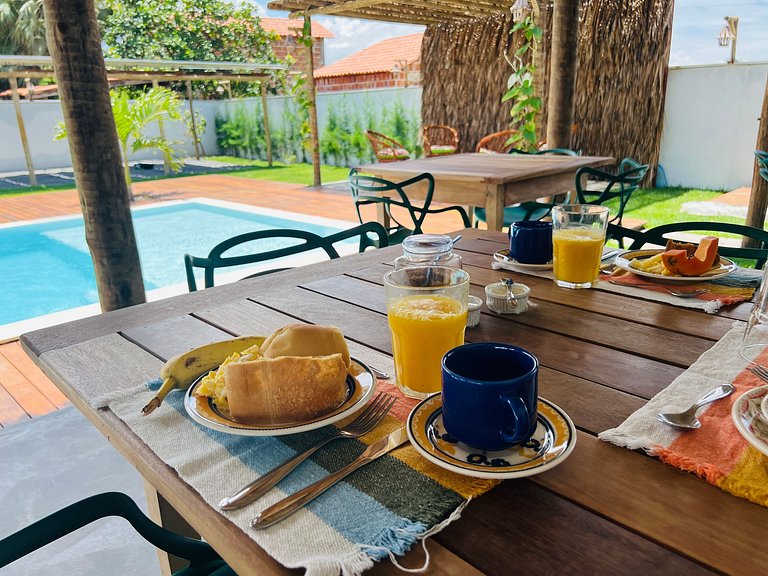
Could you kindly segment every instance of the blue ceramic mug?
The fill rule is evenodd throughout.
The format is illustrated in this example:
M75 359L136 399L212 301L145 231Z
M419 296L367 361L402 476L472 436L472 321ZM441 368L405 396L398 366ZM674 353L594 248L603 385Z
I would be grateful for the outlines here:
M510 257L518 262L526 264L545 264L551 261L553 257L552 230L552 223L548 221L522 221L513 223L510 227Z
M442 360L442 420L447 433L460 442L480 450L501 450L514 445L527 442L535 432L537 424L538 380L538 361L536 357L522 348L502 343L483 342L463 345L447 351Z

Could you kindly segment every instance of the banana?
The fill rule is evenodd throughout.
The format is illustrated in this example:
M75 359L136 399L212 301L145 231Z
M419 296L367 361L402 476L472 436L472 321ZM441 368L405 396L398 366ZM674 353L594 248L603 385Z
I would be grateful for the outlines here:
M254 345L261 345L266 339L262 336L245 336L232 339L208 344L201 346L169 359L162 368L160 373L163 383L156 395L142 410L143 415L149 414L161 405L166 395L174 389L187 389L200 375L218 367L226 358L235 353L240 352Z

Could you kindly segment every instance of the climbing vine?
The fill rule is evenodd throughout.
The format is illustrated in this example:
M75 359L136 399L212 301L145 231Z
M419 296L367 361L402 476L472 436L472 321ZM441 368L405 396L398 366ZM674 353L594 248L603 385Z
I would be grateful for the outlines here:
M536 44L541 38L542 30L535 25L531 13L523 19L515 23L510 33L514 34L520 32L523 38L522 44L514 51L514 62L509 61L513 68L507 83L508 89L502 98L502 102L512 101L510 127L516 131L510 139L513 147L528 150L537 148L537 140L535 119L541 108L541 98L535 94L534 78L535 68L532 62L532 57Z

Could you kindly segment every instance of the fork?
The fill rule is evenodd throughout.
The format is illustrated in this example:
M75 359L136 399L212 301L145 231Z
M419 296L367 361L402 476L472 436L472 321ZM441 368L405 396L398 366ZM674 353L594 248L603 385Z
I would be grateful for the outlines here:
M322 447L334 440L342 438L356 438L365 434L370 431L383 419L393 406L396 400L394 396L382 392L378 394L359 416L342 428L338 429L334 434L316 444L279 465L246 486L232 496L222 499L218 505L221 510L231 510L238 509L253 502L262 496L279 482L302 462Z
M768 369L765 368L757 364L752 364L747 367L747 370L751 372L757 376L763 381L768 382Z

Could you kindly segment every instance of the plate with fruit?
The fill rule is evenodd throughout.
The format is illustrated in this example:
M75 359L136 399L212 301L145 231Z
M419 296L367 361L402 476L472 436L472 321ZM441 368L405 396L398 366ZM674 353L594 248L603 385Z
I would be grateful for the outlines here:
M718 239L714 237L704 237L699 244L682 243L670 240L664 249L650 249L628 250L616 257L615 263L617 267L642 277L661 282L678 283L691 283L714 280L729 275L739 267L732 261L717 254Z

